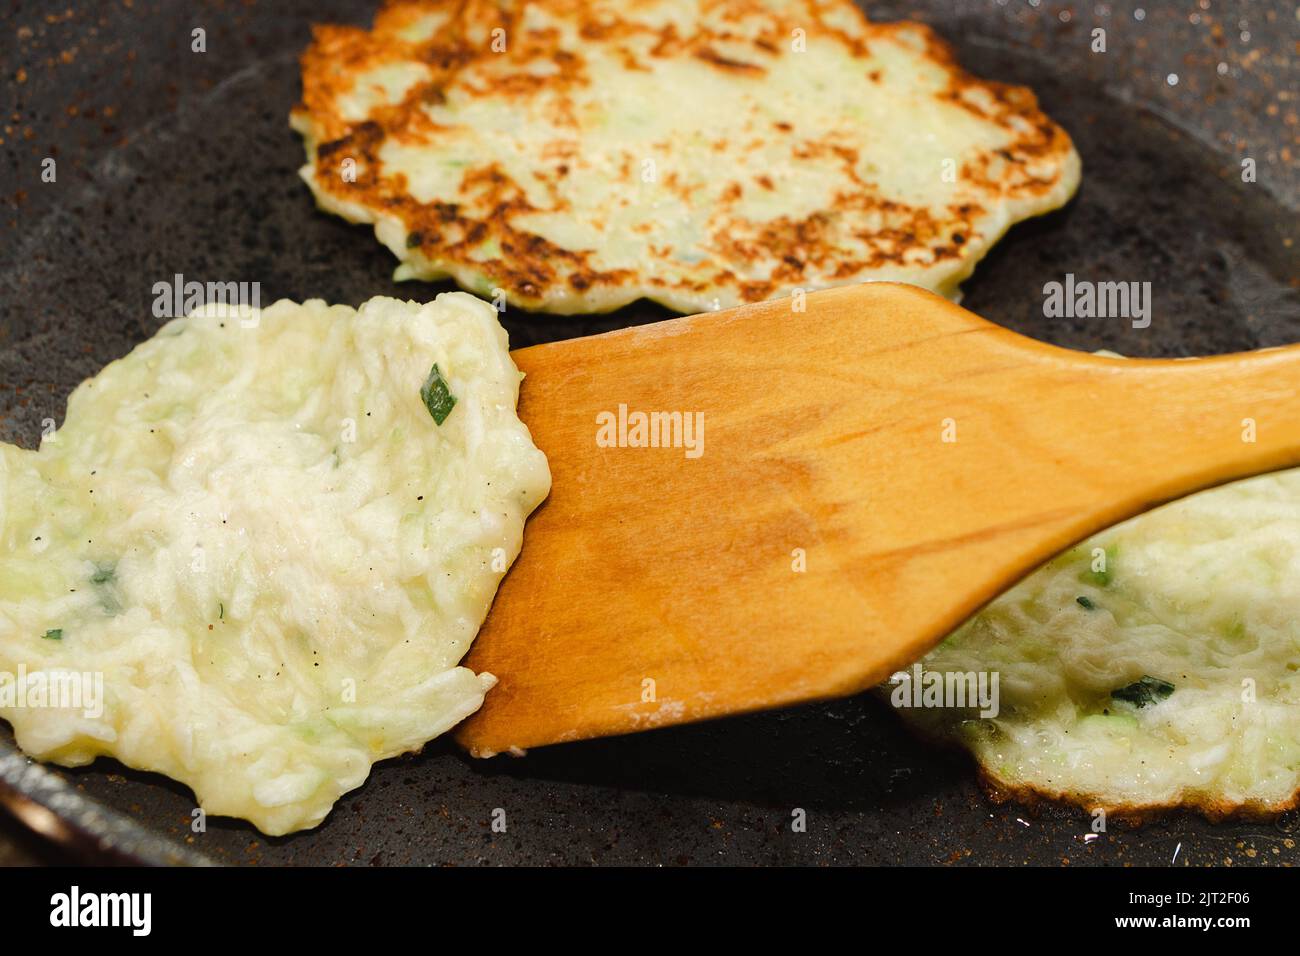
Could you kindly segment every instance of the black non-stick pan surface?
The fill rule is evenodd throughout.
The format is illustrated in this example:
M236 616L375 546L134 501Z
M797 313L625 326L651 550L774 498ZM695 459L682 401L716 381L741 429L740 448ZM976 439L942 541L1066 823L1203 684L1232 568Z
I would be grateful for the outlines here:
M78 832L96 852L116 859L325 864L736 864L1263 864L1299 862L1297 819L1212 824L1183 813L1094 836L1083 810L989 801L966 758L934 750L910 736L887 706L866 696L828 704L552 748L477 763L439 740L421 754L384 763L314 831L270 840L240 821L209 819L206 833L191 833L192 794L180 785L103 760L84 770L41 769L15 754L7 727L0 726L0 780L11 804L24 793L23 815L48 829ZM297 60L313 21L370 22L372 3L301 1L27 3L2 0L0 18L0 438L35 448L44 418L60 421L72 387L153 333L152 285L180 273L191 279L261 281L263 302L285 297L357 304L377 293L424 299L447 287L391 282L392 260L366 230L318 212L297 175L303 149L285 119L299 92ZM1204 355L1300 341L1297 283L1297 19L1293 4L1207 0L1094 3L938 1L868 5L874 20L923 19L956 45L962 63L982 76L1029 85L1073 136L1084 159L1083 188L1067 209L1013 229L966 285L964 305L994 321L1061 346L1148 356ZM1096 281L1151 281L1154 303L1151 326L1137 331L1125 320L1050 320L1042 317L1043 285L1068 273ZM502 317L515 347L664 318L660 308L635 306L607 316L563 319L509 311ZM41 182L42 161L56 161L57 182ZM791 832L796 808L807 812L807 832ZM490 827L495 808L506 810L507 832ZM190 50L195 29L205 30L206 53ZM1105 30L1106 52L1092 52L1097 29ZM1254 160L1254 182L1243 182L1243 160Z

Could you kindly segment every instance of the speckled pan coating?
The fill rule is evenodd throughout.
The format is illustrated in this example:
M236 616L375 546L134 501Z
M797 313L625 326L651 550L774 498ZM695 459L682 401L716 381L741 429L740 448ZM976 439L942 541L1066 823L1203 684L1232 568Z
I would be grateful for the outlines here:
M283 120L298 95L298 58L313 20L368 23L373 10L342 0L260 2L188 12L179 4L138 0L64 15L67 4L22 4L0 32L0 62L7 71L0 94L0 437L33 447L45 417L60 419L71 388L154 331L151 285L178 272L195 279L261 280L265 300L312 297L356 304L375 294L423 295L446 287L391 284L391 258L365 232L315 211L295 173L302 148ZM911 739L888 709L865 697L819 706L538 751L523 760L470 761L445 744L377 768L371 782L312 833L268 841L243 824L212 820L205 835L190 833L191 796L179 786L108 764L61 776L60 813L95 835L89 847L152 861L168 860L181 847L232 863L663 863L1163 864L1177 863L1300 863L1295 815L1273 822L1212 825L1181 815L1084 843L1090 819L1078 811L987 802L970 764ZM1135 4L919 0L870 5L874 19L922 18L955 44L963 64L981 75L1029 85L1076 140L1086 171L1079 197L1061 213L1014 229L967 283L964 304L990 319L1062 345L1168 357L1300 341L1296 290L1297 102L1286 99L1299 26L1290 7L1226 2L1148 5L1138 21ZM1068 271L1084 278L1153 281L1156 307L1151 328L1140 332L1119 321L1046 321L1040 288ZM658 319L663 311L640 306L601 317L503 317L516 346ZM49 803L54 794L18 760L0 761L0 778ZM184 40L202 20L209 52L194 55ZM494 834L488 824L497 806L509 813L509 832ZM808 833L789 832L794 807L808 810ZM1257 160L1258 183L1241 183L1241 158ZM1107 30L1107 53L1089 53L1090 31ZM57 159L58 183L41 183L40 163Z

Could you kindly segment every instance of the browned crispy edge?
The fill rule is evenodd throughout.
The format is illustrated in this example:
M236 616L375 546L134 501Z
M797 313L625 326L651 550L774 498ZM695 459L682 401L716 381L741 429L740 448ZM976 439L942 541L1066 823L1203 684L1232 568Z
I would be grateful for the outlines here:
M1108 819L1132 826L1142 826L1178 812L1195 812L1213 823L1235 820L1258 822L1269 822L1300 806L1300 787L1288 798L1272 804L1250 801L1238 804L1223 800L1211 800L1199 797L1164 803L1116 803L1105 800L1094 794L1048 789L1033 785L1006 781L984 766L970 749L954 738L901 717L880 690L868 692L897 718L911 736L923 744L961 757L974 765L977 781L986 797L996 805L1015 802L1035 812L1046 807L1065 807L1090 811L1103 808Z

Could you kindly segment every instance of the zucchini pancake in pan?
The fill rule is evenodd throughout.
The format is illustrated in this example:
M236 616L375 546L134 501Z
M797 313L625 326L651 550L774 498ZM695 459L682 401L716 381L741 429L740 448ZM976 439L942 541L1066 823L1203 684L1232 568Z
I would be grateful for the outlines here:
M454 279L464 288L526 309L568 314L612 310L644 297L681 312L708 311L808 290L875 279L907 281L955 299L959 284L1013 223L1063 206L1079 185L1080 160L1067 133L1041 112L1031 90L977 79L960 68L947 45L923 24L871 24L849 0L651 0L639 3L560 0L520 3L397 0L384 6L371 29L319 25L302 60L303 94L290 120L306 141L308 161L301 171L322 209L373 227L378 239L398 257L397 279Z

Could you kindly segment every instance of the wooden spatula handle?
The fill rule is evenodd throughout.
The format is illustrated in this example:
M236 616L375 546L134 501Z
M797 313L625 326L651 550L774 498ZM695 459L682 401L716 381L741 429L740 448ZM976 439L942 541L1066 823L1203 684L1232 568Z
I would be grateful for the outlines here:
M528 526L524 551L507 578L466 663L501 678L481 711L460 727L458 739L477 755L633 730L858 692L919 657L980 606L1055 553L1108 525L1182 494L1247 475L1300 464L1300 348L1194 360L1131 360L1076 353L1026 339L913 287L874 283L808 295L804 311L784 300L519 351L514 358L527 374L519 412L551 460L554 490ZM597 422L620 410L703 415L703 453L693 458L681 447L602 447Z

